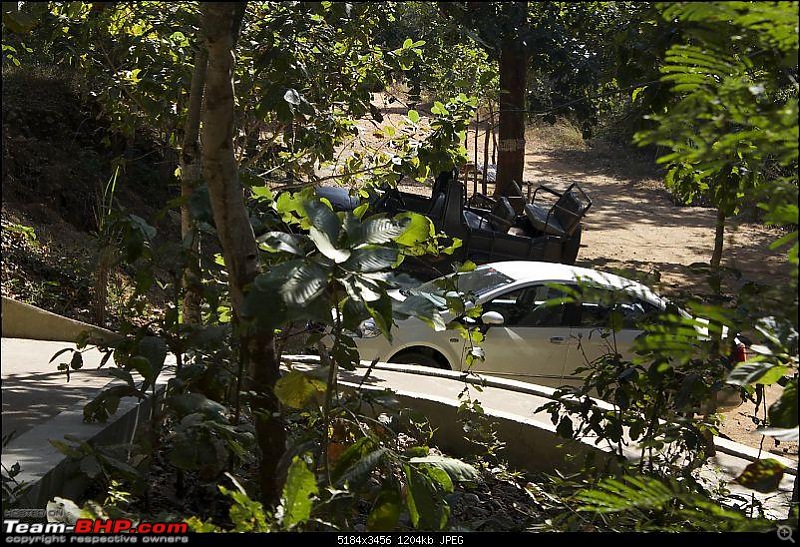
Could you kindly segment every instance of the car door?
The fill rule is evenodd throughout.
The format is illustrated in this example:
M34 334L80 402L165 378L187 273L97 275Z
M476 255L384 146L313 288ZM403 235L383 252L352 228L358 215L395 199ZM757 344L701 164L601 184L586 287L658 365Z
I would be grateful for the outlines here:
M657 308L652 304L622 291L612 291L604 289L592 289L588 291L582 291L576 287L576 293L582 294L571 307L566 320L571 324L569 349L565 365L565 383L574 384L581 382L581 376L574 371L608 354L618 353L627 361L633 357L632 346L635 339L642 332L639 326L646 316L657 312ZM615 322L620 327L615 333L612 326Z
M493 311L501 314L505 320L502 325L482 326L484 339L480 346L484 349L485 362L476 361L473 367L474 371L555 387L561 385L568 346L570 331L565 319L565 303L553 304L553 300L563 297L562 293L554 288L539 284L511 291L483 303L483 312Z

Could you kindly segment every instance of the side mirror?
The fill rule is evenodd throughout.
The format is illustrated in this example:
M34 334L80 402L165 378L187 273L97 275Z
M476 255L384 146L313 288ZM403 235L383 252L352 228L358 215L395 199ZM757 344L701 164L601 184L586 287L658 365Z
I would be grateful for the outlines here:
M481 319L482 323L487 326L492 325L498 326L504 324L505 320L502 314L498 312L494 311L489 311L482 314Z

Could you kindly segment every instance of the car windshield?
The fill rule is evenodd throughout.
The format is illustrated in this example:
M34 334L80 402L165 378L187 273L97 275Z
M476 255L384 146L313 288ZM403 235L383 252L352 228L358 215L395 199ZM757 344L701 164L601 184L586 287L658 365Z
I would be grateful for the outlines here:
M455 274L457 276L456 285L457 289L463 293L472 293L479 297L484 295L495 289L514 282L512 278L491 267L480 267L472 271ZM445 288L446 285L445 280L454 276L448 276L445 278L439 278L425 283L418 287L418 292L438 292Z

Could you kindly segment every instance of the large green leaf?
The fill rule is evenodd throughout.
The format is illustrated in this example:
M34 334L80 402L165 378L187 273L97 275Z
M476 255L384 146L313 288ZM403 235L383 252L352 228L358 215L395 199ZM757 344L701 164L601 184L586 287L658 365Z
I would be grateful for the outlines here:
M311 498L317 494L318 490L315 476L308 468L304 459L295 455L290 466L284 486L281 502L281 507L283 511L282 522L285 529L290 529L299 524L306 522L310 517L313 505Z
M261 248L270 252L276 252L280 251L300 256L304 256L306 254L303 248L303 239L301 236L277 231L273 231L262 235L257 239L261 244Z
M327 391L327 386L325 382L301 372L293 370L284 375L276 382L274 390L275 394L283 404L293 408L303 408L312 401L321 397Z
M472 482L480 480L480 475L476 468L469 464L457 459L440 456L427 456L412 458L408 461L413 464L423 464L433 466L441 469L446 472L453 481L460 482Z
M380 286L376 283L364 276L359 275L355 275L341 281L350 298L355 301L372 302L381 298L382 291Z
M138 354L146 358L150 365L148 374L141 370L138 371L142 374L146 381L142 389L145 389L155 381L165 362L168 351L168 347L165 339L157 336L146 336L138 343Z
M315 227L311 227L309 231L309 237L321 254L337 263L342 263L348 260L351 255L351 251L337 248L334 244L335 239L332 239L325 235L325 233Z
M403 232L395 238L395 242L402 246L413 247L426 241L435 234L435 229L431 220L423 215L416 213L408 212L396 216L395 219L407 223Z
M386 489L381 491L367 519L367 526L370 531L389 531L394 529L397 525L402 508L402 498L396 489Z
M212 421L223 423L227 423L227 410L225 406L198 393L185 393L172 396L166 399L166 404L170 407L175 410L179 417L183 417L197 413Z
M734 481L748 488L764 493L768 493L777 490L784 473L785 467L775 459L767 458L748 464L745 469Z
M447 523L450 513L450 508L444 501L443 496L432 479L423 472L410 465L403 465L406 478L405 498L410 520L415 528L427 530L442 530Z
M331 473L331 477L335 484L342 484L340 477L354 465L359 460L372 451L376 446L376 441L372 438L367 436L360 438L345 450L337 460Z
M765 362L746 362L738 365L728 374L727 383L735 385L741 385L758 384L771 385L790 372L788 367Z
M387 218L380 217L368 219L363 225L363 243L378 244L387 243L406 231L405 224L408 222L399 222Z
M362 484L370 475L375 468L380 462L388 451L386 448L378 448L357 460L350 468L343 472L335 484L343 486L349 484L352 490L358 485Z
M780 398L771 405L768 412L770 424L773 427L789 429L798 427L798 397L797 380L793 379L787 383Z
M320 265L315 262L300 262L295 264L286 281L280 289L280 292L287 304L294 306L303 306L308 304L312 300L316 299L324 290L327 285L327 273Z
M390 268L397 258L397 251L390 248L370 245L354 250L348 259L341 266L348 270L368 273L382 271Z
M26 34L35 28L38 21L28 14L21 11L3 11L3 25L16 34Z
M341 228L341 223L338 216L329 208L319 200L309 200L302 204L312 226L317 230L333 245L338 239Z

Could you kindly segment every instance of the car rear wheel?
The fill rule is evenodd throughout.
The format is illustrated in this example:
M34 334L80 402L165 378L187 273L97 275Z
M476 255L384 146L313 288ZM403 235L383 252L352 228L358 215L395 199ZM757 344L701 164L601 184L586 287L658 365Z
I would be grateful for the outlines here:
M389 362L400 364L412 364L435 368L447 368L437 361L433 356L418 352L409 352L407 353L402 353L392 358Z

